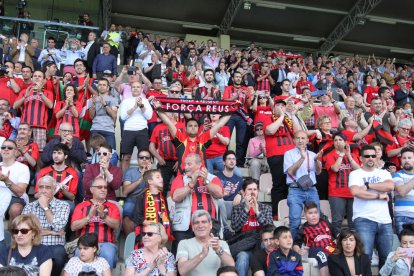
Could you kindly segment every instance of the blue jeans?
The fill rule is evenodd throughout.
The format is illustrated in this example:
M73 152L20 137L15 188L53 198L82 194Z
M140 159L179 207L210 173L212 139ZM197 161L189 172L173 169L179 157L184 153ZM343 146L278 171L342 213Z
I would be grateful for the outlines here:
M248 274L249 268L249 264L251 253L251 251L242 251L236 255L236 262L235 266L239 276L247 276Z
M395 216L395 220L397 235L399 235L403 229L403 225L406 224L414 224L414 218L405 216Z
M207 168L209 173L214 174L214 169L216 169L218 171L223 171L224 169L223 156L218 156L213 158L207 159L206 158L206 162Z
M99 134L103 136L108 144L112 147L112 149L116 150L116 144L115 137L115 133L106 131L98 130L92 130L91 133L91 137L95 135L95 134Z
M111 268L115 268L116 267L117 259L117 246L114 244L109 242L105 242L103 243L99 243L99 252L98 256L99 256L105 259L108 263ZM75 256L79 256L79 251L77 247L74 254Z
M244 167L245 153L244 140L246 135L247 125L246 121L240 116L238 115L232 115L227 124L230 130L231 134L231 136L234 128L235 126L237 130L236 133L236 150L237 166L240 167Z
M379 267L381 268L384 264L388 255L392 251L393 235L392 224L381 224L371 220L363 218L356 218L354 221L354 226L360 237L365 249L365 253L372 259L373 250L375 246L378 251L379 259Z
M289 188L288 196L287 197L287 201L289 208L289 225L292 235L293 239L295 239L298 230L301 223L301 218L303 210L304 204L306 202L311 201L316 203L319 211L319 198L317 190L314 186L313 188L307 191L304 191L299 188Z
M67 262L68 262L68 258L67 254L63 245L51 245L47 247L50 249L50 250L52 254L51 255L53 259L52 275L60 275L62 270Z
M129 199L127 198L124 203L123 208L123 217L130 217L128 218L133 219L134 215L135 208L136 202L134 197L134 199L130 198Z

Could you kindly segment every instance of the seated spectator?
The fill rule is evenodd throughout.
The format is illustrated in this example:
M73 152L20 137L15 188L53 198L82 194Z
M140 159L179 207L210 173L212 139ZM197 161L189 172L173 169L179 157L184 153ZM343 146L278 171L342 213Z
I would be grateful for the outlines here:
M259 190L258 181L253 179L246 179L243 183L242 189L243 191L243 199L239 204L233 207L231 217L231 225L236 234L251 231L260 231L264 225L273 224L272 212L271 207L258 201L258 192ZM249 268L249 261L253 247L248 251L242 251L236 255L236 267L240 276L247 276Z
M382 276L391 275L395 276L400 275L409 275L411 270L412 257L408 255L408 252L404 250L414 248L414 224L405 224L400 234L400 244L396 251L390 252L384 265L378 273Z
M99 176L95 178L90 187L92 198L77 205L74 211L71 222L71 231L80 231L80 235L83 235L87 233L95 233L98 235L98 239L100 250L99 256L103 257L109 263L110 267L115 268L117 261L117 247L115 243L115 230L119 228L121 220L119 209L114 203L106 200L107 198L108 185L106 180L103 177Z
M251 271L254 276L262 276L266 275L267 269L267 256L276 249L276 245L274 240L274 233L275 227L272 223L264 226L260 231L261 235L261 241L263 246L254 249L250 258L250 267Z
M389 159L396 165L397 169L400 169L400 162L399 158L401 155L401 151L405 148L414 148L414 144L411 138L410 133L413 126L411 120L407 118L399 120L397 133L395 134L393 144L387 146L385 150Z
M142 194L146 186L144 182L143 176L145 172L151 170L152 166L152 157L148 150L143 149L138 152L137 158L138 162L138 168L130 168L124 173L122 186L123 192L126 196L126 199L123 206L123 230L126 235L134 231L135 228L133 220L135 215L134 214L135 206L137 201L136 198L141 194Z
M37 170L37 163L39 159L40 155L38 148L38 146L31 138L32 133L30 125L27 123L21 123L18 128L18 132L16 140L16 144L18 151L16 161L24 164L30 168L31 175L31 179L33 179L35 171Z
M105 179L108 185L107 194L107 199L114 201L116 201L116 196L115 191L119 189L122 184L122 170L118 167L110 164L111 156L112 149L110 145L107 144L100 146L98 153L99 163L91 164L87 165L84 174L83 182L83 186L85 193L85 199L89 199L92 198L92 194L90 188L94 180L98 175Z
M168 236L162 223L149 222L143 227L142 238L143 248L132 251L126 261L126 265L125 276L141 275L160 275L173 276L177 275L176 270L174 255L169 252L164 246L168 239Z
M371 268L371 264L368 256L364 252L364 246L358 234L353 230L348 228L341 231L337 238L336 249L332 254L328 256L328 266L330 275L340 276L355 275L372 275Z
M369 123L367 127L365 127L362 131L358 131L358 124L356 120L353 116L347 116L342 119L342 123L344 130L340 131L346 136L346 141L350 143L353 142L357 143L360 146L367 145L365 144L370 144L376 138L375 133L371 131L374 120L371 118L369 119Z
M5 276L27 276L27 275L26 271L22 268L15 266L7 266L5 267L0 267L0 275Z
M143 227L149 223L159 223L164 227L169 240L173 240L172 235L170 219L166 200L161 193L163 188L163 179L159 170L148 170L143 175L143 180L147 188L140 194L136 198L135 208L133 214L133 220L135 227L135 233L140 243L144 236Z
M204 210L197 210L192 214L191 223L195 237L193 238L183 240L179 243L176 257L178 270L181 275L196 276L194 275L215 276L218 268L227 265L234 266L234 261L231 256L229 248L226 242L218 238L211 235L212 226L212 219L209 213Z
M233 266L221 266L217 271L217 276L238 276L238 274L236 268Z
M70 207L71 215L75 207L74 201L77 194L78 188L78 174L75 169L71 167L66 165L66 161L68 157L69 149L65 144L60 143L53 146L53 164L49 166L45 167L38 172L35 189L35 193L39 191L39 186L38 182L42 177L47 176L51 176L56 182L56 186L53 195L57 198L61 200L66 201ZM39 194L35 194L36 198Z
M2 195L6 195L1 197L0 198L1 206L8 206L6 209L8 213L10 222L21 213L24 207L29 201L28 195L25 193L30 180L30 172L28 166L16 161L17 148L15 142L6 139L1 146L1 151L2 163L0 163L1 172L0 177L0 185L2 188ZM11 198L7 196L11 194Z
M333 242L336 235L331 224L324 219L320 218L317 204L313 202L306 202L304 205L304 210L306 221L299 229L295 238L293 249L302 256L306 253L305 249L301 248L303 243L309 248L309 257L317 260L320 273L321 276L328 276L327 257L333 252L334 248Z
M51 254L53 261L52 275L59 275L68 259L66 252L64 247L66 243L65 234L65 230L69 217L69 204L66 202L55 198L54 195L58 184L55 179L50 176L43 176L37 181L38 193L38 198L37 200L26 205L21 214L31 214L37 217L40 223L42 240L41 244L48 246L52 254Z
M99 158L98 153L99 149L102 145L106 144L106 140L103 136L99 134L94 134L91 138L89 142L91 147L94 151L92 155L92 157L89 163L92 164L99 163ZM118 166L118 155L115 149L112 149L112 155L110 160L110 164L114 166Z
M4 139L9 139L14 141L16 138L17 134L17 130L20 123L20 118L14 115L10 110L10 104L8 100L6 99L0 99L0 137L4 137Z
M111 269L107 261L103 258L98 256L99 246L98 240L98 236L94 233L86 233L79 238L77 243L77 247L79 251L79 256L73 256L65 266L62 276L78 276L82 272L88 272L88 276L93 272L97 273L97 275L106 276L111 276Z
M286 275L299 276L303 275L302 257L292 249L293 242L292 235L288 227L280 226L275 229L274 234L275 244L278 249L270 253L268 257L267 264L267 271L266 275L269 276Z
M266 151L266 143L264 135L263 122L257 122L255 126L255 134L257 135L249 140L247 158L248 165L249 171L249 175L254 179L260 179L260 175L265 172L269 171L269 165L267 164Z
M52 252L48 246L41 244L42 237L41 233L42 229L39 220L34 215L28 214L30 215L22 215L18 216L11 221L10 227L12 235L11 245L7 249L0 252L0 267L7 266L14 266L23 268L28 276L47 276L51 275L52 267Z
M57 102L54 109L54 113L57 120L55 128L55 136L59 135L58 131L62 123L69 123L72 127L74 131L72 135L77 138L80 138L80 134L79 118L82 111L82 103L83 99L81 100L78 99L78 93L77 88L72 84L70 83L65 85L63 93L63 98Z

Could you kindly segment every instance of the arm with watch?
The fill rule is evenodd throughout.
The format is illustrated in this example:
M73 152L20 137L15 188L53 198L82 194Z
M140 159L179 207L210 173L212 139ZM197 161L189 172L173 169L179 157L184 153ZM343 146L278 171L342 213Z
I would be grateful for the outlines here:
M385 182L371 183L364 183L364 185L360 186L355 185L350 187L351 194L355 197L362 199L373 200L381 199L385 200L389 200L387 192L391 191L394 189L394 185L391 179L387 180L383 181ZM370 190L374 191L376 192L371 192Z
M200 171L199 175L202 181L204 186L206 186L208 191L212 196L213 197L217 199L223 198L224 190L222 186L221 182L216 182L215 180L219 178L213 178L210 180L209 181L208 172L207 170L204 166Z

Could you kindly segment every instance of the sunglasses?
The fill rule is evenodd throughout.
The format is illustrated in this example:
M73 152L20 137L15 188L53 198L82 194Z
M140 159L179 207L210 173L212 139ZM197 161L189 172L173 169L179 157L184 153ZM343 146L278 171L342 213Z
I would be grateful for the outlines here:
M175 94L179 94L181 91L174 90L170 90L171 93Z
M94 187L100 190L103 189L107 190L109 188L107 186L99 185L100 186L95 185L97 186L92 186L90 187Z
M258 96L258 99L266 99L266 97L264 96Z
M256 128L256 131L260 131L264 129L261 128L260 127Z
M98 152L98 156L104 155L102 156L107 156L111 153L107 152Z
M144 156L139 156L137 157L141 160L150 160L151 158L152 157Z
M13 150L16 149L12 146L1 146L2 151L3 150L7 149L9 150Z
M142 236L144 237L145 236L152 237L154 235L159 235L159 233L155 232L142 232Z
M19 232L24 235L28 234L31 229L27 229L24 228L20 229L12 229L11 231L13 235L17 235Z
M364 158L375 158L378 156L374 155L363 155Z

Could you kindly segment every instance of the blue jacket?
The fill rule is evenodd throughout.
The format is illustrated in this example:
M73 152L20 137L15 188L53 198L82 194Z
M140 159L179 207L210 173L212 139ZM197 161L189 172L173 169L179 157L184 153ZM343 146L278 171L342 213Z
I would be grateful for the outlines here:
M268 255L267 265L268 265L266 276L303 276L303 269L301 257L300 255L291 249L290 250L287 256L280 250L276 250L272 252Z

